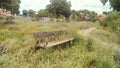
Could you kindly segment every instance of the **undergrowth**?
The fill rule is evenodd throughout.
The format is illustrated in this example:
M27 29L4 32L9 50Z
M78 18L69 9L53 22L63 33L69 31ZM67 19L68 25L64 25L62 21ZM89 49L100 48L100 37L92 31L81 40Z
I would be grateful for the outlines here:
M46 23L42 23L35 21L16 19L18 20L14 20L18 23L17 24L11 25L2 25L2 27L0 30L0 46L3 46L2 51L4 51L4 53L0 54L0 68L116 68L117 64L116 65L113 59L113 53L114 49L112 49L112 45L116 44L117 47L117 45L115 42L111 43L110 42L112 41L108 41L110 36L109 37L109 32L107 32L101 29L96 29L94 33L89 37L88 38L84 38L84 36L80 35L79 32L87 26L89 25L89 29L91 27L97 27L95 23L83 23L79 22L75 23L51 23L53 22ZM66 43L66 47L59 46L55 48L52 48L40 49L35 52L34 53L35 42L36 42L33 36L34 31L35 32L51 31L55 31L58 30L67 30L69 35L70 36L75 38L74 42L71 45L67 44Z

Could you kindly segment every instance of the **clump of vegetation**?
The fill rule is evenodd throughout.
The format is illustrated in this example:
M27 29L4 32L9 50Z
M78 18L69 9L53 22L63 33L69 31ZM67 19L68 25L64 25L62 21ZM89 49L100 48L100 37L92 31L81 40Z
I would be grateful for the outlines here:
M92 68L96 67L96 66L98 62L97 61L97 56L93 53L89 53L91 54L85 54L83 58L82 56L83 60L83 63L82 64L83 68Z
M73 24L73 23L52 23L53 22L45 23L39 23L38 21L34 21L21 19L16 19L16 20L18 24L16 25L3 25L4 28L0 29L0 45L3 45L5 53L1 54L0 57L0 66L4 68L5 66L5 68L12 67L10 68L28 67L28 68L32 67L37 68L37 67L44 68L48 67L49 68L54 68L59 67L66 68L70 67L75 68L94 68L92 67L101 68L114 68L116 65L112 59L113 57L111 50L109 46L104 48L103 49L103 44L100 43L106 43L107 45L111 45L110 41L105 42L107 41L106 40L102 41L104 38L109 39L108 37L109 37L107 32L100 30L97 29L96 34L92 34L90 38L85 38L88 40L85 40L84 36L82 36L78 33L82 30L86 30L85 29L81 29L81 26L84 27L88 26L89 28L93 27L97 27L96 23L84 23L80 22L74 23L74 27ZM43 49L37 50L35 53L34 50L36 41L35 40L33 37L33 33L36 32L51 31L55 31L58 30L65 30L67 31L69 36L75 38L74 43L69 46L62 48L63 47L52 48L48 48L44 50ZM37 25L42 25L42 27L40 26ZM59 24L59 29L58 27ZM52 27L55 26L57 27ZM69 45L68 43L67 45Z
M116 5L118 1L116 0L109 0L110 2L111 7L113 7L113 10L118 10L113 12L109 13L106 19L100 22L100 24L104 29L101 28L98 24L94 23L87 23L77 22L80 21L92 21L92 22L96 21L96 13L93 11L84 10L76 11L71 11L71 3L66 0L50 0L50 4L47 5L45 10L40 10L38 14L38 17L51 17L53 21L46 21L48 22L41 21L37 22L35 18L32 18L37 16L34 10L23 10L23 15L31 17L31 18L20 17L18 20L16 17L15 21L19 24L15 25L1 25L3 18L4 17L0 17L0 67L3 68L117 68L119 67L120 59L119 43L120 37L120 17L118 12L120 9L119 10L119 5L120 4ZM35 45L36 41L33 36L33 33L38 32L57 31L60 30L65 30L68 32L68 36L71 37L76 38L71 46L63 47L63 48L60 46L56 48L54 48L38 49L35 53ZM19 12L18 10L20 5L19 4L21 3L20 0L8 0L10 1L5 0L1 0L0 3L0 7L6 8L6 10L11 10L12 14L18 14ZM68 20L67 21L63 23L58 22L54 23L53 22L54 18L58 18L63 19L64 17ZM58 37L54 36L56 39L53 41L58 40L62 40L67 37L68 38L66 35L61 35ZM108 0L101 0L101 1L104 5ZM89 32L89 28L93 28L96 29ZM13 18L7 18L8 21L12 19ZM68 23L69 18L71 19ZM71 23L70 21L71 21L75 23ZM115 38L113 37L116 36ZM68 45L70 44L65 44Z
M113 24L112 21L117 20L120 18L119 12L115 11L110 12L107 16L107 18L102 21L101 23L100 21L100 25L104 27L108 27Z
M100 23L103 28L106 29L112 33L115 33L118 39L118 43L120 43L119 38L120 40L120 24L119 20L120 22L120 17L119 12L115 11L111 12L108 14L106 19L105 19L101 22Z
M87 40L85 45L87 50L89 51L93 51L93 49L92 44L93 46L93 40L91 39L89 39Z
M62 15L67 18L70 16L71 12L71 2L67 2L67 0L52 0L49 2L51 3L47 5L46 8L49 14L53 14L54 16L59 17L61 15ZM63 3L64 3L64 4L63 5ZM57 6L59 7L56 7Z
M116 62L118 65L119 68L120 66L120 50L119 49L114 51L114 56L113 57Z

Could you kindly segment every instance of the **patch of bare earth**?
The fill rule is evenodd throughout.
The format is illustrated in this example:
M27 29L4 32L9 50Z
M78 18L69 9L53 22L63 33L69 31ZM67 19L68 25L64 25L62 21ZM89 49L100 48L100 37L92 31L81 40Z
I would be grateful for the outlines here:
M90 36L90 35L96 28L97 27L92 27L84 30L82 30L78 33L84 36Z

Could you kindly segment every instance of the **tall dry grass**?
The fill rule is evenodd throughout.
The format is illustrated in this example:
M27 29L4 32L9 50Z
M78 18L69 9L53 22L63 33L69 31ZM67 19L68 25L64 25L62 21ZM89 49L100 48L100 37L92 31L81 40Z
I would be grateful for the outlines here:
M67 22L69 23L51 23L53 22L46 23L42 22L42 23L37 21L33 21L26 19L16 19L16 24L12 25L2 25L0 31L0 46L4 46L2 50L5 53L1 53L0 58L0 67L3 68L116 68L117 65L115 63L113 59L113 52L114 50L112 48L113 43L110 43L109 38L107 35L109 35L108 32L101 31L102 29L101 30L97 29L95 31L90 37L86 38L78 33L83 29L87 29L93 27L97 27L99 26L94 23L85 23L79 22L73 23ZM36 32L51 31L55 31L58 30L67 30L69 35L69 36L77 38L76 39L72 45L66 44L69 45L65 47L59 46L56 48L51 48L41 49L36 52L34 52L35 43L35 39L33 37L33 33ZM118 45L115 43L114 43L114 44ZM112 46L109 46L110 45Z

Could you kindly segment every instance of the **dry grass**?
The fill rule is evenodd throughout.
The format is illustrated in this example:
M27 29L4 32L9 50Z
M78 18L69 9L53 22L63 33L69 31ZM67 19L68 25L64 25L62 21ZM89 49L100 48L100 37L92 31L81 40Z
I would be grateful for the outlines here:
M53 23L51 22L47 23L35 21L26 20L20 19L16 19L18 20L14 20L18 23L14 25L2 25L0 28L0 45L5 47L3 49L5 53L0 55L0 67L3 68L116 68L116 65L114 61L113 60L113 51L111 46L106 46L108 47L103 46L105 42L105 45L113 45L107 41L109 39L106 35L101 37L96 31L100 31L96 29L94 33L94 30L93 33L86 39L85 40L83 35L82 37L79 33L81 30L93 27L98 27L98 25L93 23L84 23L80 22L74 23ZM52 48L48 48L44 50L41 49L36 52L34 52L35 43L35 39L33 37L33 33L36 32L51 31L55 31L57 30L67 30L70 36L72 36L76 38L75 42L71 45L63 48L62 47ZM92 50L89 51L87 47L88 47ZM105 41L101 41L103 40L107 40ZM104 32L101 33L105 34ZM91 40L93 41L90 41Z

